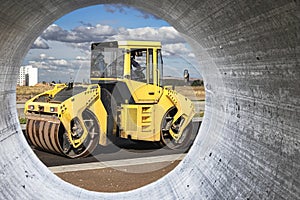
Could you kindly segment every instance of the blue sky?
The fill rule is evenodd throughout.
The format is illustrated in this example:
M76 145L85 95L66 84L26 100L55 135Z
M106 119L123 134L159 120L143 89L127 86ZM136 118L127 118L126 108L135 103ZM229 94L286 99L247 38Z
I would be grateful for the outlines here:
M191 77L199 78L202 76L195 69L197 62L187 43L175 29L166 22L150 14L137 9L121 5L98 5L80 9L72 12L59 19L47 28L40 37L37 38L24 60L23 65L29 64L39 68L39 81L60 81L64 82L76 80L80 82L84 80L88 80L90 60L90 46L91 42L97 42L117 40L157 40L161 41L163 45L164 65L164 74L178 77L182 77L183 70L187 67L190 71Z
M133 28L137 28L145 26L156 27L167 26L171 26L165 21L157 18L152 15L142 12L138 10L127 7L120 8L120 5L111 6L97 5L98 6L93 6L80 9L66 15L55 22L55 24L59 25L65 28L70 30L77 26L82 25L82 23L99 24L107 24L115 28L122 27Z

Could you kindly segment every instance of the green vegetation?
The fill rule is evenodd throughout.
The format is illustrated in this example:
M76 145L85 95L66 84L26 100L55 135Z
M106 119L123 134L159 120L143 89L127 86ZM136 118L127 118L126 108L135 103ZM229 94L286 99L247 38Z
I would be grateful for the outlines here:
M191 85L192 86L204 86L204 84L203 80L196 80L192 82Z
M195 113L194 117L203 117L204 115L204 111L202 111L198 113Z
M19 118L20 125L21 124L26 124L26 118Z

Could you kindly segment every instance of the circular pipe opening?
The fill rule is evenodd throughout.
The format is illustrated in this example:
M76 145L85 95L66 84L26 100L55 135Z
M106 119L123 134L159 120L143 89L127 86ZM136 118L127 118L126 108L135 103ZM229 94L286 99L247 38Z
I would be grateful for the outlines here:
M69 19L78 16L91 19L96 17L87 15L82 16L83 12L94 15L97 10L100 14L106 11L118 15L125 13L123 17L101 20L113 21L137 18L137 14L157 18L143 11L139 11L124 5L101 5L79 9L64 16L44 30L43 34L36 39L22 64L26 65L21 68L23 79L18 80L17 95L17 101L23 100L24 102L41 93L54 88L53 84L71 82L75 84L75 88L90 84L89 75L89 68L91 55L89 49L91 42L113 41L116 37L122 40L140 40L161 41L164 69L159 73L163 75L161 85L170 87L191 101L195 111L191 127L187 134L191 135L190 140L193 141L199 130L204 111L204 87L202 78L195 66L199 64L184 40L174 29L165 22L155 22L163 25L151 27L147 26L146 21L141 25L135 24L136 28L114 27L109 24L94 24L88 21L76 25ZM111 138L112 142L106 147L97 146L90 157L72 160L61 157L42 149L49 143L51 147L45 147L50 151L53 145L50 139L52 134L54 126L43 120L48 112L44 111L43 116L38 119L27 119L27 134L24 129L25 134L35 153L48 168L58 176L68 182L91 191L110 192L117 192L135 189L160 179L177 165L187 152L176 149L172 150L167 147L159 147L157 142L145 142L131 139L131 135L125 140L118 137ZM120 94L114 89L110 95L116 97ZM143 56L136 58L142 64ZM39 85L32 84L35 80ZM56 130L62 130L62 125ZM117 163L128 162L121 165ZM128 12L133 12L130 17ZM133 162L134 157L138 162ZM65 21L70 21L66 25ZM36 86L30 87L22 85ZM18 108L23 105L18 104ZM112 157L116 159L114 163ZM100 181L101 185L96 183ZM22 120L27 117L23 116Z
M63 182L52 174L37 158L28 147L18 124L15 97L16 81L21 61L35 39L54 21L63 15L79 8L102 3L124 3L118 0L106 1L93 1L79 0L75 2L65 1L54 2L25 0L21 2L11 1L2 2L0 42L1 46L0 99L0 144L0 165L1 169L0 176L1 181L0 186L1 196L5 199L53 199L78 198L89 199L102 198L155 199L168 198L172 199L195 198L200 199L204 198L219 199L225 198L262 199L283 198L296 200L299 196L298 178L299 154L299 116L298 93L299 77L299 46L297 42L299 29L298 1L258 1L249 3L245 1L217 1L213 3L202 1L151 1L147 2L136 0L125 2L153 13L167 21L179 31L190 37L189 41L202 65L199 67L206 83L206 111L203 124L195 143L186 157L173 171L162 179L149 185L130 192L113 194L98 193L87 191Z

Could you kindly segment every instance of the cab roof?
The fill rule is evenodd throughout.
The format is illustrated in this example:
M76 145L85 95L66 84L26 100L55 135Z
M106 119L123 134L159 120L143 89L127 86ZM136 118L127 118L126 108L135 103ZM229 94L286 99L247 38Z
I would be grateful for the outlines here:
M124 41L114 41L108 42L92 43L91 48L92 50L96 48L97 47L117 48L152 48L161 48L161 42L157 41L139 41L128 40Z

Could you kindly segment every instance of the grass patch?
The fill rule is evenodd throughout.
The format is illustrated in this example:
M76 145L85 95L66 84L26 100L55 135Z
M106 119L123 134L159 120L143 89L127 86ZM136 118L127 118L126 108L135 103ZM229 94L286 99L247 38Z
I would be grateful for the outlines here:
M20 125L21 124L26 124L26 118L19 118Z
M200 111L202 112L195 113L194 117L196 118L197 117L203 117L204 115L204 111Z

